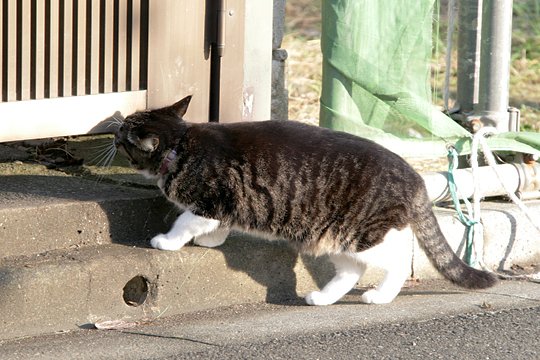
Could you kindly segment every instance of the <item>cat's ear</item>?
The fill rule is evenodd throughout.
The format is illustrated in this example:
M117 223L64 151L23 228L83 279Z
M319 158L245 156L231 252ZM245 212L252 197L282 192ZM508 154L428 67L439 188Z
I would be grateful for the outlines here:
M190 95L185 97L171 106L170 105L170 109L177 117L182 118L183 117L187 110L192 97L192 95Z

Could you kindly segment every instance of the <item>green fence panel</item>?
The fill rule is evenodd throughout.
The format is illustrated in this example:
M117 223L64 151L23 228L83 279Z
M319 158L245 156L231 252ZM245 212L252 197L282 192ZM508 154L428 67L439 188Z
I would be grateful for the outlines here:
M470 152L471 134L450 118L435 109L431 102L430 67L432 52L432 25L435 0L387 0L383 1L363 0L322 0L322 33L321 44L323 56L323 80L320 114L320 125L326 127L367 137L406 157L431 157L447 155L446 145L453 144L462 154ZM523 137L506 135L501 139L494 137L487 142L496 150L503 148L514 151L539 153L534 147L539 148L540 138L538 134Z

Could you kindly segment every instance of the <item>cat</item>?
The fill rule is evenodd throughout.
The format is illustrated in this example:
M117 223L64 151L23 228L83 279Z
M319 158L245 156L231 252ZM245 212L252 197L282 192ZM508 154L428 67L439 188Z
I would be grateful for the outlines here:
M441 231L433 212L422 177L398 155L369 140L349 134L291 121L275 120L224 124L214 123L188 123L182 119L192 99L188 96L168 107L134 113L126 118L115 132L114 146L127 157L133 167L147 177L154 178L166 197L184 211L166 234L160 234L151 239L152 247L164 250L178 250L191 240L199 246L212 247L222 245L231 229L254 233L272 239L285 239L300 252L317 256L327 254L335 267L336 274L322 290L309 293L304 300L310 305L327 305L335 303L354 287L369 264L383 267L386 276L377 287L362 293L361 302L379 304L390 303L398 294L411 271L413 233L436 269L450 281L465 288L480 289L493 286L498 281L494 274L468 267L451 249Z

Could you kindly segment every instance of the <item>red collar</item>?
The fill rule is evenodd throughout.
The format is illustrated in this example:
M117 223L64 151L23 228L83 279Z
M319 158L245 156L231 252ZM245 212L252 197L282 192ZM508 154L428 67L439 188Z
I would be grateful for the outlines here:
M161 165L159 173L161 174L159 175L165 175L169 170L169 165L176 159L177 155L176 151L174 150L170 150L164 159Z

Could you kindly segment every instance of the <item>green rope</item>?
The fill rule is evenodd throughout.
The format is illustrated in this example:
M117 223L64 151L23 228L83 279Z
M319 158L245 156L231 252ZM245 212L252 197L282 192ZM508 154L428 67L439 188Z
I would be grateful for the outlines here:
M459 199L457 193L457 188L454 177L454 172L457 167L458 159L458 153L454 147L449 147L448 156L449 161L448 176L448 185L451 197L460 222L467 228L467 237L465 253L465 262L471 266L475 265L476 261L473 261L472 256L473 252L474 232L474 226L479 224L479 222L464 214L461 208ZM470 209L470 204L467 199L463 199L468 206Z

